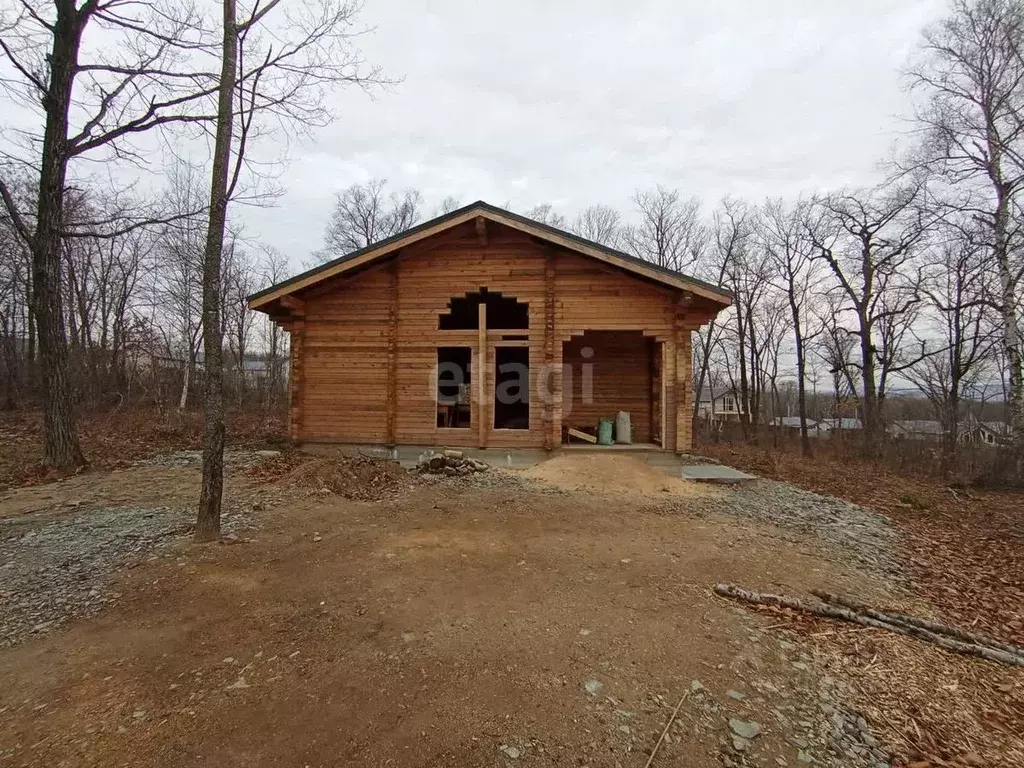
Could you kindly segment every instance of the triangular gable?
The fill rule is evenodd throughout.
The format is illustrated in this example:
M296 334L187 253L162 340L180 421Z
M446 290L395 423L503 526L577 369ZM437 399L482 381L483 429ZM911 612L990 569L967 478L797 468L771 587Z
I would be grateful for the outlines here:
M629 272L676 289L692 292L724 308L732 303L732 295L724 289L675 271L660 267L625 253L582 238L576 235L527 218L478 200L465 207L423 223L397 235L326 263L250 296L248 302L251 309L261 309L273 302L342 274L368 265L402 248L479 218L512 228L571 251L620 268Z

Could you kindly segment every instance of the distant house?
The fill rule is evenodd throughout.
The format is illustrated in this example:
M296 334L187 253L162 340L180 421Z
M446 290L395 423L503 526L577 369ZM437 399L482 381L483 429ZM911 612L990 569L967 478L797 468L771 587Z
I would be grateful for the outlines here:
M971 431L971 438L976 441L982 444L995 446L998 445L1005 445L1010 442L1011 434L1009 423L990 421L988 422L976 422Z
M801 426L800 416L783 416L781 417L775 417L770 424L773 426L799 429ZM818 423L816 419L806 418L808 428L812 429L816 427Z
M832 437L841 436L845 433L860 431L863 427L861 420L857 418L830 418L828 419L822 419L817 422L817 430L818 434L824 437Z
M888 436L894 439L913 440L931 440L936 441L941 440L946 431L941 423L936 420L895 420L888 425L887 430Z
M705 386L701 391L698 401L698 406L697 410L698 418L704 421L731 421L738 422L743 412L743 405L739 394L733 387L711 387Z
M270 379L275 372L271 361L267 359L246 357L243 361L243 369L245 377L255 382L260 382ZM288 374L289 362L286 358L276 360L276 374L280 380L286 379Z

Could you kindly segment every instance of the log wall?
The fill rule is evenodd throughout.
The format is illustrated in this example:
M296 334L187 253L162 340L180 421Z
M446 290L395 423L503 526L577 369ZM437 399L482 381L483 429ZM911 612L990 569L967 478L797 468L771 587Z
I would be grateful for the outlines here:
M676 381L685 381L690 343L679 318L678 291L648 282L594 260L541 243L518 231L493 224L468 223L404 249L390 259L356 274L340 276L303 292L304 320L293 324L292 438L306 442L327 441L355 443L544 448L560 444L562 422L561 381L564 349L577 350L578 339L588 330L634 331L638 334L609 335L605 351L609 367L593 411L607 417L621 409L631 411L637 441L648 442L654 432L663 432L667 450L689 439L688 408L675 409ZM530 346L530 429L524 430L493 429L494 348L503 343ZM473 424L468 430L436 427L435 377L436 351L438 346L464 346L472 349ZM484 288L528 304L529 330L440 331L437 323L452 298ZM659 398L652 397L651 369L661 370ZM502 341L505 336L528 337L528 341ZM632 361L629 365L612 362L627 354ZM656 398L665 403L664 411L652 407ZM658 366L651 364L650 355L659 355ZM477 395L482 382L483 402Z

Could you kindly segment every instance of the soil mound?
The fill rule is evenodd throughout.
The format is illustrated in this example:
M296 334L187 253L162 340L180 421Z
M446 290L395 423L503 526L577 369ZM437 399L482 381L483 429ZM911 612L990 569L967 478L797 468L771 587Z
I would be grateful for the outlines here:
M390 497L409 485L410 479L397 462L365 456L350 457L283 456L267 464L277 464L277 467L266 467L263 474L265 480L275 481L284 486L316 493L330 493L349 499L365 501L375 501Z
M659 468L653 467L634 457L620 453L564 453L523 471L525 477L569 490L590 490L607 493L667 494L692 497L709 495L708 490L696 484L671 476Z

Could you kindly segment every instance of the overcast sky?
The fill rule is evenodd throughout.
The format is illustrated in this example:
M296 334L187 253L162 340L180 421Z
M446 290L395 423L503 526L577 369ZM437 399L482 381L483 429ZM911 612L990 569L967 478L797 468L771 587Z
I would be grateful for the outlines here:
M480 199L521 210L546 201L568 216L597 201L627 208L634 188L662 183L713 202L727 193L754 200L872 182L909 112L900 74L925 25L944 14L943 0L736 0L713 3L702 0L524 0L492 7L468 0L367 0L361 18L377 28L360 45L368 59L404 81L373 99L354 91L337 94L339 122L316 133L315 141L291 149L292 162L281 179L288 192L275 210L243 214L249 231L289 254L296 264L318 246L335 191L380 175L396 185L422 189L430 208L450 193L465 203Z
M753 201L873 182L899 133L907 131L908 102L901 73L919 41L922 28L944 15L947 0L526 0L491 5L474 0L366 0L360 20L376 30L359 41L365 57L402 82L371 97L356 88L334 93L338 121L301 144L292 144L280 183L287 192L273 209L236 209L233 218L244 222L247 235L287 253L296 270L320 244L335 192L355 183L386 176L392 188L415 187L423 192L429 214L447 194L467 203L480 199L522 211L545 201L568 218L593 203L608 203L628 213L632 191L659 183L702 198L709 208L726 193ZM38 119L8 103L0 122L38 128Z

